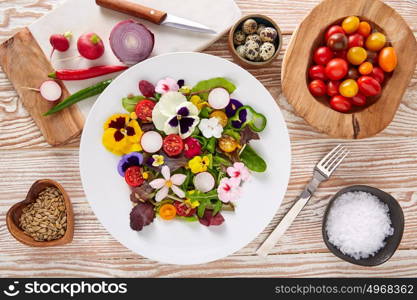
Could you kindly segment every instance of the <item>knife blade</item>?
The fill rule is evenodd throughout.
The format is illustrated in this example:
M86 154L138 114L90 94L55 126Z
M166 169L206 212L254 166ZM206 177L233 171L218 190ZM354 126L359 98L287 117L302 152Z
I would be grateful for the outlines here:
M136 17L140 18L145 19L155 24L168 26L176 28L188 30L203 33L214 34L217 32L202 24L161 11L151 8L144 6L140 4L129 1L123 0L96 0L96 4L102 7L124 13Z

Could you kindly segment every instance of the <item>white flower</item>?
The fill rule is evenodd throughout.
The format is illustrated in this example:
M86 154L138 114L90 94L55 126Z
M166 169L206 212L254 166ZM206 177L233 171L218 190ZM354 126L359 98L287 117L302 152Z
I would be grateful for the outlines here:
M218 138L220 138L223 131L223 127L220 124L218 119L214 117L213 117L209 119L202 119L199 125L199 128L204 136L204 137L209 138L213 137Z
M186 99L184 95L178 92L173 92L171 91L164 94L154 108L152 112L152 120L155 126L159 130L164 131L166 135L173 134L179 134L183 140L184 139L190 136L199 122L199 116L198 118L199 111L197 107Z
M161 172L164 178L159 178L154 180L150 182L150 186L155 189L160 190L156 193L155 200L158 202L162 201L163 199L167 197L170 189L180 198L184 198L186 193L177 186L183 184L187 176L183 174L176 174L172 176L170 174L170 170L168 166L163 166Z

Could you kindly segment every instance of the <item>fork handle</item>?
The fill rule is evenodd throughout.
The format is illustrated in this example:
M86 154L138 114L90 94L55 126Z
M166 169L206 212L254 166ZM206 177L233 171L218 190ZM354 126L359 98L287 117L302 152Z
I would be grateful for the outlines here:
M312 193L306 188L301 194L296 202L287 213L278 225L263 243L256 252L257 255L264 257L268 255L270 251L275 245L279 239L286 231L291 225L300 212L312 196Z

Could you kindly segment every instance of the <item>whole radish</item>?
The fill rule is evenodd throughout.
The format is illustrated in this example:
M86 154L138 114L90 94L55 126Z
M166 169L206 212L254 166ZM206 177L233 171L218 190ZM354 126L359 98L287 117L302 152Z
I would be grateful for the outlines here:
M87 33L80 36L77 42L77 47L80 54L82 56L88 59L93 60L98 58L102 56L104 52L104 45L101 38L96 34L94 33Z
M61 52L64 52L68 50L70 46L70 40L72 36L72 34L71 32L67 32L63 34L54 34L50 36L50 43L52 47L52 51L50 56L51 58L55 50L57 50Z

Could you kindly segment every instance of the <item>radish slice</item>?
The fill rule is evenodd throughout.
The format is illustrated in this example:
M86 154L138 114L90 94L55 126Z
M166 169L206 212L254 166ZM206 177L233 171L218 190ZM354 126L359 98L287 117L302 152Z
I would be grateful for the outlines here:
M141 140L141 145L144 151L148 153L154 153L158 151L162 148L163 140L161 136L158 132L154 131L148 131L143 134Z
M41 96L45 99L49 101L55 101L59 99L61 97L62 93L62 89L60 85L56 82L52 80L48 80L44 82L43 82L40 87L39 89Z
M230 100L230 96L227 90L223 88L215 88L209 93L208 97L208 101L211 107L215 109L223 109L229 104Z
M201 172L203 173L198 173L194 178L193 182L196 189L204 193L211 191L214 187L215 183L214 177L208 172Z

